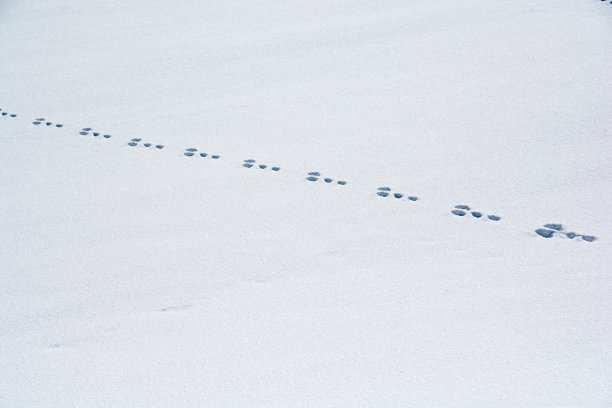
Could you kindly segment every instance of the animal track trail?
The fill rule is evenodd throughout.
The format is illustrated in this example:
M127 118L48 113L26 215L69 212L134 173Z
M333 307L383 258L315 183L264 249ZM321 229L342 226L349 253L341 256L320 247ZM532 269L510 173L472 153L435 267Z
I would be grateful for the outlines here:
M199 152L198 154L198 149L193 147L189 148L186 148L183 154L184 156L191 157L209 158L215 160L220 159L221 156L217 154L210 154L206 152Z
M341 185L343 186L347 184L347 181L343 180L337 180L337 181L331 178L327 177L322 177L320 172L312 171L307 174L306 180L312 182L316 182L320 180L327 184L334 184Z
M486 220L487 219L493 221L500 221L502 217L495 215L486 215L479 211L472 211L470 206L463 204L455 205L455 206L451 213L457 216L462 217L466 216L468 213L474 218Z
M384 198L391 197L396 199L400 199L400 200L405 198L406 200L414 202L418 200L418 196L408 195L398 192L393 193L391 188L386 186L384 187L378 187L376 194L378 196Z
M573 240L574 239L590 242L594 242L597 238L595 236L589 235L580 234L573 232L567 232L562 224L551 223L543 225L543 228L539 228L535 230L536 234L544 238L552 238L556 235L559 236L563 236Z
M51 127L62 128L64 125L60 123L54 123L48 120L43 117L39 117L41 118L37 118L32 121L32 124L36 126L44 126Z
M547 239L555 237L566 238L576 241L594 242L598 239L596 236L567 231L562 224L551 223L544 225L540 228L535 229L535 235ZM473 218L485 221L500 221L502 217L492 214L485 214L480 211L474 210L467 204L458 204L450 211L453 215L464 218ZM419 200L417 196L395 191L386 187L378 187L375 193L381 199L415 202ZM344 186L348 182L344 180L338 180L324 176L319 171L312 171L307 173L305 180L312 183L327 184ZM244 159L241 164L243 168L277 172L282 169L278 166L272 166L268 164L259 163L254 159ZM214 154L199 151L195 146L184 149L183 156L188 157L196 157L217 160L222 157L218 154ZM139 138L133 138L126 144L130 147L143 147L147 149L159 150L164 149L165 145L152 143ZM44 117L38 117L31 122L33 126L43 128L63 128L64 124L55 122ZM99 132L90 127L86 127L77 132L81 136L91 136L102 139L111 139L111 134ZM19 115L0 109L0 118L14 118ZM173 306L166 310L171 312ZM290 169L289 174L295 174Z
M264 170L268 169L276 172L280 171L280 167L276 166L270 166L266 164L257 164L255 159L244 159L243 162L242 167L247 168L255 168L259 169Z

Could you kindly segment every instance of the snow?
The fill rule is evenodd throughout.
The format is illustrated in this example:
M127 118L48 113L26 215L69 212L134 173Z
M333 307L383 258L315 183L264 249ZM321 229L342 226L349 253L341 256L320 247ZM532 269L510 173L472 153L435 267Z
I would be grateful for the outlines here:
M593 1L378 1L235 1L6 1L0 3L0 109L0 187L0 407L82 406L87 407L331 407L608 407L612 402L612 322L611 304L612 92L610 46L612 3ZM390 188L388 197L377 196L379 186ZM597 237L590 241L567 233Z

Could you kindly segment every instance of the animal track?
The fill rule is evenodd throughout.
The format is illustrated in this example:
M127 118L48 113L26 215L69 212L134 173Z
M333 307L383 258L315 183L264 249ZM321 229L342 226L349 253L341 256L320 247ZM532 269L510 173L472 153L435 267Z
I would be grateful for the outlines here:
M195 148L186 148L184 154L185 156L190 157L195 156L199 149ZM203 158L207 158L208 157L212 159L219 159L221 155L212 155L208 153L203 152L199 152L199 156Z
M307 175L306 180L313 182L314 182L318 181L321 176L322 175L318 172L309 172ZM331 178L326 178L323 178L323 181L328 184L334 183L334 180ZM339 180L335 182L339 185L345 185L348 183L347 182L343 180Z
M257 167L260 169L265 169L269 168L273 171L279 171L281 167L275 167L277 166L271 167L267 165L263 164L256 165L256 160L252 159L246 159L245 161L244 159L242 166L246 168L250 168Z
M11 114L7 112L2 110L1 108L0 110L0 115L2 116L6 116L13 117L11 118L17 117L17 114Z
M128 145L133 147L138 146L138 144L143 140L140 138L133 138L129 143L128 141ZM165 147L162 145L158 145L160 144L154 145L150 143L146 142L144 144L143 142L143 147L148 148L152 147L153 146L157 149L162 149Z
M542 237L547 238L552 238L555 234L559 235L563 235L570 239L578 238L588 242L592 242L597 239L595 236L579 234L572 232L566 232L562 224L556 224L552 223L543 225L544 228L540 228L535 230L536 234Z
M159 308L159 312L164 312L162 313L169 312L179 312L190 308L194 305L189 304L185 304L183 305L174 306L170 306L160 309Z
M53 124L53 122L48 121L44 118L37 118L31 123L34 125L41 125L52 126ZM64 126L63 124L59 123L58 123L54 125L56 126L54 127L60 128Z
M60 348L68 346L64 343L56 342L58 343L53 343L49 344L49 348Z
M99 132L93 132L92 133L93 129L88 127L86 128L82 128L82 130L78 133L81 135L89 135L91 131L92 136L97 137L101 135L101 133ZM109 134L102 134L103 138L107 138L105 139L111 138L111 135Z
M395 193L391 193L391 188L389 187L379 187L377 190L376 195L385 198L391 196L397 199L401 199L405 197L409 200L412 201L417 201L419 197L413 196L406 196L405 194L397 192Z
M477 211L472 211L470 206L462 204L460 205L456 205L452 211L451 209L452 214L462 217L469 213L475 218L480 218L484 217L484 213ZM497 221L501 220L501 217L494 215L487 215L486 218L493 221Z

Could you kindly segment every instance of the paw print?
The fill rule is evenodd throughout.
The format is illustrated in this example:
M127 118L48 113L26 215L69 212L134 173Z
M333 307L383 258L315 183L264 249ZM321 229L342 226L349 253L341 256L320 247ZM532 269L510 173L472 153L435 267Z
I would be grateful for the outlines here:
M53 124L52 122L48 121L44 118L37 118L31 123L34 125L41 125L52 126ZM60 128L64 126L63 124L59 123L58 123L54 125L56 126L54 127Z
M307 175L306 180L313 182L314 182L318 181L321 176L322 175L318 172L309 172ZM327 177L322 179L325 183L329 184L334 183L334 180L331 178L327 178ZM339 180L335 182L340 185L345 185L348 183L347 182L343 180Z
M256 164L256 160L252 159L246 159L245 161L244 159L242 166L246 168L250 168L257 167L260 169L265 169L269 168L273 171L279 171L281 167L269 167L268 165L262 164Z
M461 204L463 205L456 205L451 212L453 214L462 217L469 213L475 218L481 218L485 216L482 212L478 211L472 211L470 206ZM493 221L497 221L501 220L501 217L494 215L487 215L486 218Z
M129 143L128 141L128 145L133 147L138 146L138 144L143 140L140 138L133 138ZM153 147L153 146L158 149L162 149L165 147L162 145L154 145L151 143L145 142L144 144L143 142L143 147L148 148Z
M88 135L91 133L92 136L97 137L101 135L101 133L99 132L93 131L93 129L88 127L86 128L82 128L82 130L78 133L81 135ZM103 134L102 136L107 139L111 138L111 135L109 134Z
M556 224L552 223L543 225L544 228L540 228L535 230L536 234L542 237L547 238L552 238L555 234L559 235L563 235L570 239L578 238L584 241L591 242L595 241L597 239L595 236L579 234L572 232L566 232L562 224Z
M12 118L17 117L17 114L11 114L6 111L3 111L1 108L0 110L0 114L1 116L5 116L12 117Z
M197 148L186 148L184 154L186 156L191 157L195 155L198 150ZM199 156L205 158L209 157L212 159L219 159L221 155L212 155L208 153L201 152L200 151Z
M413 196L406 196L405 194L397 192L396 193L392 193L390 187L379 187L377 190L376 195L385 198L391 196L397 199L401 199L405 197L409 200L412 201L417 201L419 197Z

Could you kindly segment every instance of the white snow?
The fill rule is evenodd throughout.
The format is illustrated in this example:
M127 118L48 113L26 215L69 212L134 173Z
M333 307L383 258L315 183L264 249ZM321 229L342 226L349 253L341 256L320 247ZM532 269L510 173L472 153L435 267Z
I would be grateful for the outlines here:
M0 3L0 109L0 192L0 407L457 407L475 408L608 407L612 404L612 210L612 80L612 4L593 0L541 2L523 0L409 1L130 1L6 0ZM547 223L562 223L567 231L596 236L594 243L558 234L548 240L533 232ZM375 195L381 185L420 199L413 201ZM450 212L457 204L468 204L486 217L456 216ZM334 183L304 180L311 170L334 179ZM244 158L281 169L242 168ZM77 133L87 126L103 134L97 137ZM194 158L182 155L189 146L199 148ZM199 157L200 151L220 155L218 160ZM145 142L164 145L164 149L142 147ZM136 147L126 145L133 138L143 138ZM36 117L54 124L32 125Z

